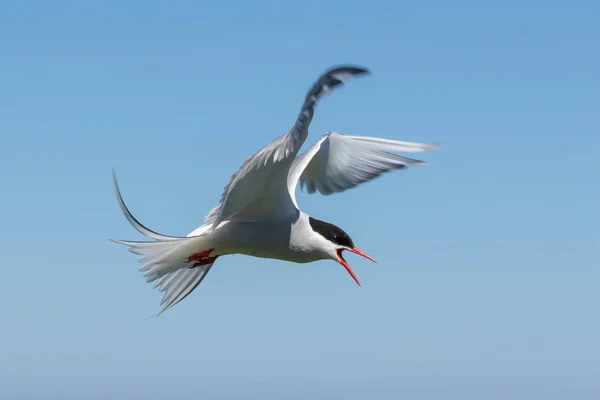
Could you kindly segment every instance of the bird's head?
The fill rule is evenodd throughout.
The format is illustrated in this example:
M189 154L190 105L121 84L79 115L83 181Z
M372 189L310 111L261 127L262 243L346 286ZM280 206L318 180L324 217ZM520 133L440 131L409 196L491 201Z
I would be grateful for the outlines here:
M353 271L342 255L342 251L346 250L362 256L374 262L377 262L366 253L354 246L354 243L348 234L340 228L335 225L310 217L309 222L312 230L325 240L319 240L319 246L328 258L332 259L340 263L347 271L360 287L360 283Z

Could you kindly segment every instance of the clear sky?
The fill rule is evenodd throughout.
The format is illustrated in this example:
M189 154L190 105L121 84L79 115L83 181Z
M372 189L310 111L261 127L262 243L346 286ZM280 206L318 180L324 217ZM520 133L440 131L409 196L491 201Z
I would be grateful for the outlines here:
M0 10L0 226L3 312L0 327L0 399L47 399L105 398L256 399L600 399L600 157L600 5L597 1L408 2L256 1L221 2L83 1L3 1ZM300 194L299 203L308 213L343 227L358 246L377 258L379 266L352 254L347 257L364 287L358 288L342 267L331 261L302 265L238 256L222 257L194 293L156 320L161 294L145 283L134 255L108 238L141 239L120 213L112 188L111 169L116 168L125 200L135 215L151 228L165 234L185 235L200 224L241 162L292 125L307 90L323 70L342 62L367 66L373 75L352 82L328 96L318 106L306 146L328 131L444 144L437 152L421 154L429 166L394 172L351 191L332 196Z

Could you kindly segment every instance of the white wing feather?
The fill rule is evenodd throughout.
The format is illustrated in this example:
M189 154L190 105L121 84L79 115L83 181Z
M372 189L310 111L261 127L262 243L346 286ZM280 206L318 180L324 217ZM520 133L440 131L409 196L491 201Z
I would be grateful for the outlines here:
M394 152L419 152L438 148L439 144L430 144L399 141L370 137L344 135L329 131L306 152L299 156L290 170L288 181L288 189L296 207L295 192L298 182L310 193L317 191L325 195L341 192L355 187L364 182L371 180L388 171L415 165L426 165L424 161L399 156Z

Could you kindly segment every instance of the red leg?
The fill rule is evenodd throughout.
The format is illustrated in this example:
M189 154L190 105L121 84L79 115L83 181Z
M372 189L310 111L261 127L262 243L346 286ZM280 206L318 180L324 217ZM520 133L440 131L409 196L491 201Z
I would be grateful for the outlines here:
M209 249L192 255L188 258L188 262L198 260L200 260L208 257L209 255L214 249Z
M193 264L193 267L201 266L214 263L214 261L219 257L217 256L213 257L207 257Z
M188 258L188 262L196 261L193 265L192 267L203 266L203 265L212 264L218 257L219 256L210 257L209 254L215 249L209 249L192 255Z

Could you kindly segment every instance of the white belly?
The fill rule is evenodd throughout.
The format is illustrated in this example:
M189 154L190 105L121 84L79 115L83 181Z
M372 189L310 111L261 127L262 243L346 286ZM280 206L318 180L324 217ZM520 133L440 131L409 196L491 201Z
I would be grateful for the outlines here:
M220 255L235 254L242 254L256 257L276 259L300 263L306 263L315 261L324 258L318 254L294 245L297 236L303 225L302 217L293 219L285 220L230 221L216 229L212 234L215 245L214 254Z

